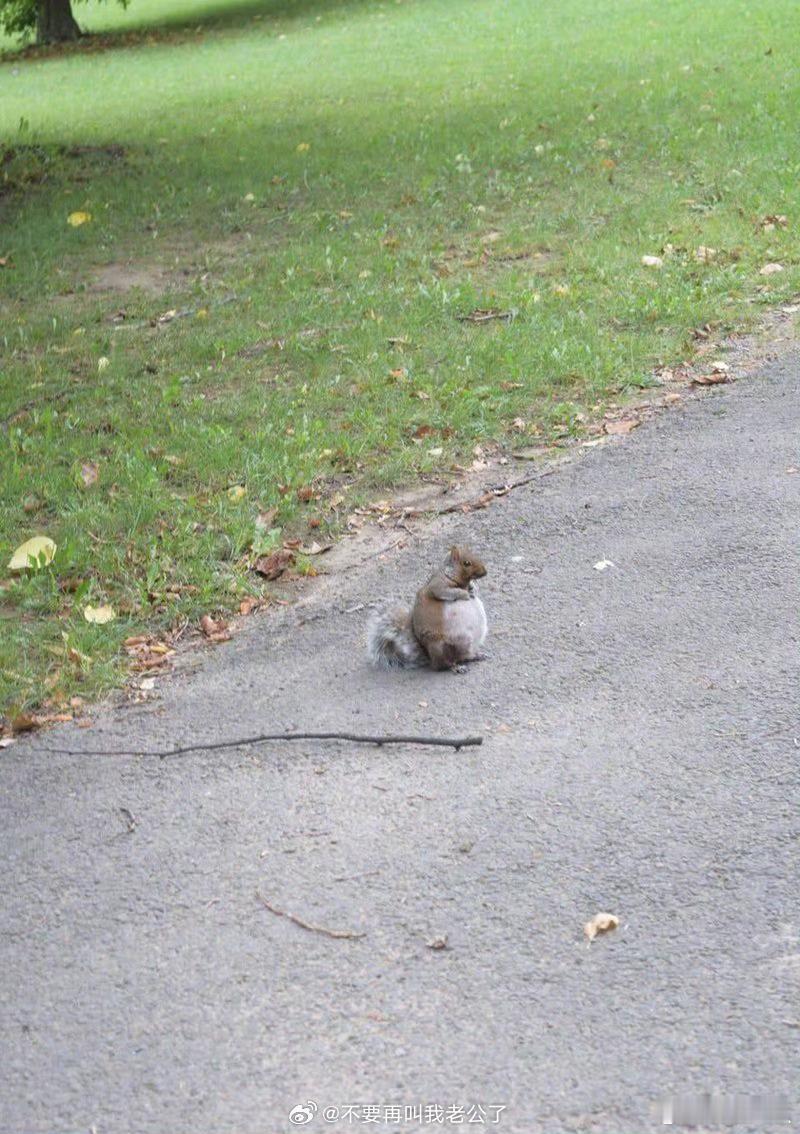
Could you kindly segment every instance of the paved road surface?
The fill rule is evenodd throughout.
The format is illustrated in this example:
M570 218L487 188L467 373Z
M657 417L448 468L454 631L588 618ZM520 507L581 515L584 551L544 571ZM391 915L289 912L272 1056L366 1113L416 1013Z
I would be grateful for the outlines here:
M338 598L293 632L294 613L253 621L232 645L215 649L199 673L166 683L160 709L109 711L92 729L43 734L0 753L0 1132L94 1131L103 1134L284 1134L292 1106L311 1100L320 1108L306 1130L419 1129L384 1107L441 1106L449 1128L482 1129L453 1106L504 1106L497 1129L506 1134L575 1131L633 1134L658 1129L653 1105L670 1092L786 1093L799 1123L800 986L798 561L799 475L800 367L796 356L661 418L473 515L443 522L419 546L350 574ZM491 660L462 676L370 673L360 653L364 613L346 611L388 591L412 592L427 564L455 537L485 550L491 569L483 591L491 622ZM48 756L53 744L155 746L294 726L487 736L483 748L461 751L322 744L270 745L168 760ZM360 940L339 940L305 930L259 905L256 888L277 906L323 926L362 932ZM620 929L587 947L581 925L600 909L619 915ZM120 806L139 818L128 835ZM340 1108L340 1122L325 1122L324 1107ZM449 949L426 946L446 934Z

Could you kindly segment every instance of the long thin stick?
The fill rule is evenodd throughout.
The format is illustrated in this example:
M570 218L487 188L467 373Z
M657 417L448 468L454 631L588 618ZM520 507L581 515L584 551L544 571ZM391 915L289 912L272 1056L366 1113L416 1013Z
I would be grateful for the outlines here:
M279 909L268 901L257 889L256 896L266 909L276 915L287 919L302 928L309 931L322 934L335 939L359 939L365 937L365 933L354 932L345 930L335 930L313 924L289 912Z
M144 756L164 758L200 751L220 750L255 744L267 741L328 740L341 740L359 743L370 743L379 746L386 744L404 744L453 747L458 752L462 747L480 746L484 739L480 736L457 738L442 738L411 736L370 736L340 732L308 733L290 733L265 734L217 742L201 743L174 748L170 750L76 750L47 747L47 753L72 756Z

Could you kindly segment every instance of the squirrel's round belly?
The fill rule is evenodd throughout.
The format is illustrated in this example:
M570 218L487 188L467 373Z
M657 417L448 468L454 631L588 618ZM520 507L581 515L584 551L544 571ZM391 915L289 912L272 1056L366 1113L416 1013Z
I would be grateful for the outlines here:
M468 600L452 602L442 604L443 628L445 640L458 647L465 657L471 657L479 650L486 636L487 630L487 621L484 607L480 598L476 596Z

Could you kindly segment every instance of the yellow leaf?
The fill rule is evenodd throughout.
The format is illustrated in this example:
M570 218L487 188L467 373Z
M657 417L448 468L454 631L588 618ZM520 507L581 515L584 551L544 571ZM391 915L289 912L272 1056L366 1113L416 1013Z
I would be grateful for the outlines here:
M116 613L110 605L103 605L96 607L88 605L84 608L84 617L88 622L101 625L108 623L116 619Z
M597 914L584 925L584 932L590 943L599 934L608 932L617 928L619 924L619 920L617 916L609 913L602 912Z
M227 490L228 495L231 500L235 502L242 500L247 495L247 488L243 485L234 485Z
M90 213L82 211L76 211L69 214L66 221L73 227L78 227L86 223L90 222L92 218Z
M296 148L296 153L303 153L308 152L310 148L310 144L306 142L301 142Z
M37 536L28 540L16 549L8 564L8 569L16 571L30 569L36 569L42 565L47 565L53 560L57 547L53 540L45 536Z

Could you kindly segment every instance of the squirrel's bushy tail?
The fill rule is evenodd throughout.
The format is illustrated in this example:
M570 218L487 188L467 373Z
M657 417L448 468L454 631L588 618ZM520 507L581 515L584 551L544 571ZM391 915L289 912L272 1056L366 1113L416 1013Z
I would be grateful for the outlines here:
M369 660L378 667L386 669L419 667L427 664L427 657L415 637L412 628L410 610L398 605L381 608L375 611L370 618L367 629L367 652Z

